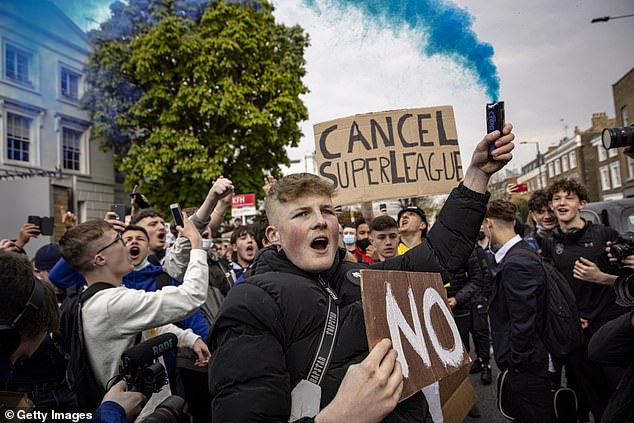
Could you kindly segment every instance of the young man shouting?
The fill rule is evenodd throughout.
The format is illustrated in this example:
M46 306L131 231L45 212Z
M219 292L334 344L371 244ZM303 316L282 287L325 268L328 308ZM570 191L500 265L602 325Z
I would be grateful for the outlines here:
M252 421L269 422L288 421L291 414L292 390L304 387L328 314L330 298L339 303L338 332L329 366L325 369L320 394L312 388L303 398L317 413L292 415L295 420L320 422L379 422L387 416L390 422L429 422L431 418L424 397L420 393L398 403L403 384L402 370L389 340L383 340L369 352L356 270L364 266L342 260L343 249L338 249L338 221L332 200L333 188L331 184L312 174L296 174L285 177L270 189L265 206L270 225L267 229L267 237L275 245L262 251L252 267L253 275L230 291L210 336L213 358L209 367L209 383L212 396L212 418L215 423ZM487 135L477 146L463 182L449 197L436 225L422 244L403 255L374 265L382 269L439 272L444 268L451 272L456 271L471 253L486 207L486 186L491 175L512 158L512 125L506 125L502 138L497 131ZM488 160L488 144L496 144L492 160Z

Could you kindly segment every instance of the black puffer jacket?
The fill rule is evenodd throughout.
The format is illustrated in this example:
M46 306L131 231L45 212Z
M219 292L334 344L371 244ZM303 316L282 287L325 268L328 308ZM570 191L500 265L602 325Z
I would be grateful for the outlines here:
M454 297L458 303L452 310L454 316L461 316L470 315L474 298L479 296L483 277L477 254L474 249L464 267L453 275L446 286L447 294L448 298Z
M339 329L331 362L322 383L321 408L327 406L334 397L349 366L363 360L369 354L358 282L350 271L365 267L361 264L342 261L339 254L330 270L319 275L308 273L294 266L283 253L270 248L262 251L257 258L253 270L253 275L234 287L226 298L210 337L210 346L213 355L209 370L210 391L212 396L212 418L215 423L232 422L287 422L290 413L292 388L306 376L317 347L327 313L328 297L318 280L319 276L330 285L341 299ZM486 196L461 187L451 194L436 223L423 243L402 256L371 266L379 269L437 272L444 268L453 273L462 266L472 250L486 207ZM384 422L432 422L424 397L420 393L400 403Z

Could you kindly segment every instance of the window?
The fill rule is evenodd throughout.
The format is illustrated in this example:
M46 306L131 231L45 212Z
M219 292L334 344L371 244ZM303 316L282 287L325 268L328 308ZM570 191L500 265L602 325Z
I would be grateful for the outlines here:
M7 113L7 159L10 160L29 162L30 160L30 145L31 137L30 132L32 121L32 119L12 113Z
M73 100L79 100L79 86L81 75L66 68L62 66L61 71L61 93L62 97Z
M552 162L548 164L548 176L552 178L554 175L554 166Z
M608 157L611 158L616 157L618 154L618 149L614 148L608 150Z
M559 175L561 172L561 163L560 159L556 159L554 163L555 167L555 175Z
M614 162L610 164L610 169L612 184L612 188L616 188L621 186L620 163L618 162Z
M598 157L599 162L603 161L607 159L607 152L606 150L601 143L597 145Z
M633 179L634 177L634 160L628 156L627 159L628 167L629 179Z
M7 79L26 84L30 84L31 82L29 75L29 61L30 57L29 53L14 46L6 43L5 48L5 75Z
M605 166L600 168L601 184L603 192L604 191L611 189L609 173L609 170L607 166Z
M563 155L561 161L562 159L562 171L565 172L569 170L569 160L568 155Z
M81 166L80 156L81 154L81 141L82 133L76 130L64 127L62 133L62 163L63 169L81 171Z
M627 106L623 106L621 109L621 116L624 127L630 124L629 114Z
M572 169L576 168L577 163L576 158L576 151L571 151L569 154L570 168Z

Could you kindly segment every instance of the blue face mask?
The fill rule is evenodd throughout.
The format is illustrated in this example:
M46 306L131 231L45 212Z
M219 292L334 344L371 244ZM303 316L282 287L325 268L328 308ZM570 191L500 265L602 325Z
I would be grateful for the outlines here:
M354 244L356 240L356 236L351 234L346 234L344 235L343 236L343 240L344 244L350 245Z

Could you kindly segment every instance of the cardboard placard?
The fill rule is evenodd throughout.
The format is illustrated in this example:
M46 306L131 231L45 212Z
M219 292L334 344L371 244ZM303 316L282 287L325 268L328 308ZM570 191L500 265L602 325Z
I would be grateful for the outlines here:
M27 413L31 412L34 408L34 404L29 398L26 393L16 392L0 391L0 410L2 414L0 416L0 422L20 423L29 419L18 418L17 411L22 410ZM10 410L14 413L12 417L5 413Z
M332 181L337 189L333 204L348 204L365 201L420 196L432 194L448 193L463 177L455 120L452 106L439 106L430 108L407 109L357 115L315 124L314 128L318 174Z
M383 338L391 339L393 347L397 352L404 378L404 387L401 400L406 399L428 385L445 377L471 362L468 354L462 342L447 301L446 293L440 275L435 273L367 270L361 270L361 289L364 314L368 343L371 348Z
M440 389L440 396L444 423L462 423L471 409L476 402L476 393L469 379L469 366L465 366L439 381Z

